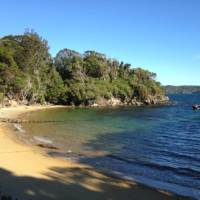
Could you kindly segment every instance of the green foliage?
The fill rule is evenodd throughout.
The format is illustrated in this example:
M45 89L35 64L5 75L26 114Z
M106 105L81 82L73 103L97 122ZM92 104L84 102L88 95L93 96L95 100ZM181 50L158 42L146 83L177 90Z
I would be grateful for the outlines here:
M135 98L139 101L144 101L150 96L164 95L164 91L161 86L159 82L155 81L156 74L140 68L133 69L130 64L124 63L123 62L119 63L117 60L109 59L103 54L93 51L87 51L82 55L77 52L68 49L60 50L55 59L55 64L58 71L69 89L67 93L68 99L68 103L77 105L84 104L89 104L89 102L94 102L99 99L109 99L113 97L120 99L123 102L127 102L134 98Z
M31 103L41 103L48 102L56 104L62 104L89 105L100 99L106 99L117 98L124 102L128 102L133 98L143 102L149 96L154 96L163 95L164 91L159 82L155 81L156 74L140 68L132 68L130 64L117 61L117 60L108 58L103 54L93 51L86 51L83 55L75 51L68 49L64 49L59 52L53 60L50 55L47 41L42 38L35 32L27 32L22 35L10 35L0 39L0 94L8 95L19 101L27 101Z
M49 71L49 79L51 80L47 85L45 98L47 101L55 104L64 103L68 100L67 99L65 95L66 89L64 86L63 80L62 79L58 72L53 68Z
M146 97L147 99L148 94L148 90L146 86L141 84L137 85L134 87L134 96L138 97L140 100L145 100Z
M84 60L84 69L87 76L95 78L101 78L105 80L108 76L109 75L108 72L109 69L107 65L107 60L105 56L105 55L98 53L94 51L86 51L84 55L83 62Z
M14 52L12 51L13 50L6 47L2 47L1 49L0 47L0 62L2 67L4 63L4 66L11 66L14 67L12 68L17 67L16 63L13 57Z
M61 83L62 81L58 73L53 73L50 80L49 71L53 70L52 60L48 51L49 50L47 42L40 37L37 33L33 32L27 32L23 35L18 35L14 36L10 35L0 39L0 85L5 88L5 92L13 95L14 98L22 101L27 100L32 103L42 103L46 101L46 97L50 101L52 100L54 103L54 97L50 97L50 94L54 95L54 93L46 94L48 90L48 92L53 91L49 89L52 80L56 79L56 76L59 76ZM58 80L53 86L56 87L57 82L60 89L60 84Z

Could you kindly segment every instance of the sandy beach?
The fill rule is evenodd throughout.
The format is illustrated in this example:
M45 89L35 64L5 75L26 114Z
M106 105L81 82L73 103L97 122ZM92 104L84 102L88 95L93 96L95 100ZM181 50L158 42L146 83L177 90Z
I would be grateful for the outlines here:
M46 199L70 200L74 199L78 200L82 199L91 200L96 200L100 199L105 200L118 200L122 199L143 200L167 200L184 199L170 193L147 187L137 183L124 180L117 178L110 177L100 172L89 166L81 164L50 157L51 156L46 155L44 151L38 147L29 146L18 141L15 136L15 130L12 124L6 123L0 123L0 190L2 194L9 195L20 200L48 200ZM52 108L54 106L17 106L19 107L6 108L0 109L0 118L11 118L16 119L20 114L41 109Z

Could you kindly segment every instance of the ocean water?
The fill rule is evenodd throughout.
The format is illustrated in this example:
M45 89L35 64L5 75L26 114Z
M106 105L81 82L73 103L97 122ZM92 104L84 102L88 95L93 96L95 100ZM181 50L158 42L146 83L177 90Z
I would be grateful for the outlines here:
M61 155L67 158L75 157L79 162L89 164L103 170L121 175L129 179L133 179L145 184L174 192L180 194L192 197L196 199L200 199L200 111L192 111L192 104L200 103L200 94L179 94L169 96L174 104L163 106L141 107L136 108L132 107L106 108L85 108L67 109L63 108L44 110L37 112L28 113L22 117L32 120L43 120L41 121L55 120L55 122L22 124L22 126L29 138L32 138L38 142L45 142L60 147L58 151L48 151L52 155Z

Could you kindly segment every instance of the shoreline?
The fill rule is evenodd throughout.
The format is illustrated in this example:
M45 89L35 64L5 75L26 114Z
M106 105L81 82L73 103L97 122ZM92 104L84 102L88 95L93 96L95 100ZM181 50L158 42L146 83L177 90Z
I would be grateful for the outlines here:
M9 124L5 123L0 123L0 136L1 140L0 151L0 191L4 194L10 195L21 200L26 200L31 199L35 200L56 199L83 199L123 199L123 197L127 196L131 199L140 199L159 200L164 199L168 200L183 199L188 199L168 192L142 185L142 184L132 181L125 180L102 172L84 164L78 163L68 160L64 160L49 156L46 154L44 149L20 142ZM24 114L25 113L45 109L63 107L70 108L66 106L54 106L50 105L46 106L40 106L21 106L5 108L0 109L0 118L6 118L15 119ZM56 188L58 184L60 187Z

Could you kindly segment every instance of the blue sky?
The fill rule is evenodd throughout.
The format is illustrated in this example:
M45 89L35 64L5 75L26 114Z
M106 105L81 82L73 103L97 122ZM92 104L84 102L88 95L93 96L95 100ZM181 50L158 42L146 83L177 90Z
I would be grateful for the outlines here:
M86 50L95 50L106 54L110 57L130 63L135 67L141 67L157 73L158 79L162 84L187 85L200 85L200 0L2 0L0 4L1 9L0 14L0 37L10 34L22 34L26 28L31 28L49 41L50 51L54 57L58 51L64 48L70 48L78 51L82 53Z

